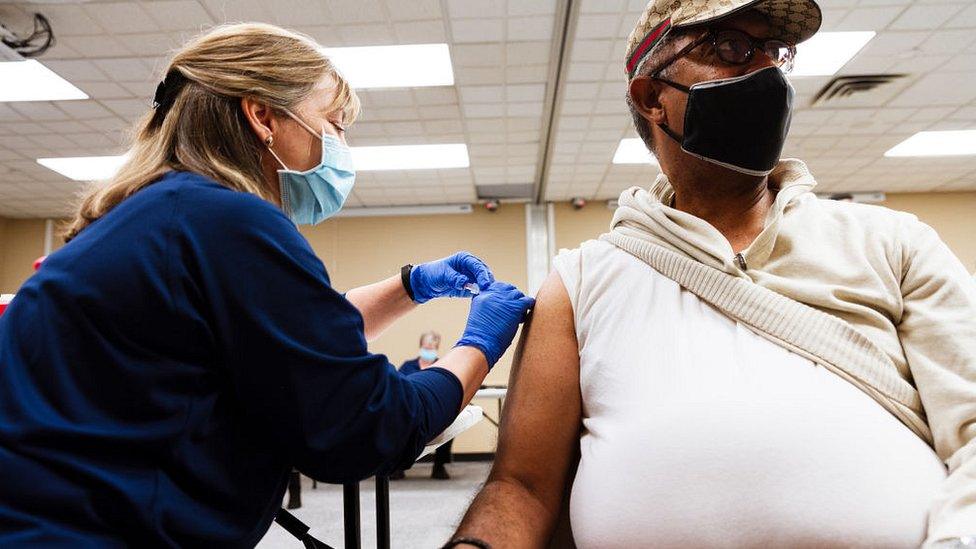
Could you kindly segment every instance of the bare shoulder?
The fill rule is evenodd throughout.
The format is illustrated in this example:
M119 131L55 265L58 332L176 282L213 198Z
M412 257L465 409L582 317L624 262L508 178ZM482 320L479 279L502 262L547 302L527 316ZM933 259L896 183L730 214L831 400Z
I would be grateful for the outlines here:
M570 333L574 335L573 314L572 305L565 285L561 277L556 271L552 271L543 284L536 297L536 305L533 312L533 319L538 315L540 322L551 323L557 325Z
M538 292L530 320L525 325L515 359L510 386L517 384L522 370L526 368L533 370L559 370L549 374L571 373L578 378L579 367L578 346L575 331L573 309L566 287L557 271L552 271Z
M570 301L558 274L552 273L538 293L532 316L524 329L514 363L509 384L509 393L501 427L496 471L508 469L528 484L545 485L543 478L552 473L545 466L538 470L536 464L567 464L577 440L581 418L581 403L579 377L579 356ZM561 489L548 485L544 491Z

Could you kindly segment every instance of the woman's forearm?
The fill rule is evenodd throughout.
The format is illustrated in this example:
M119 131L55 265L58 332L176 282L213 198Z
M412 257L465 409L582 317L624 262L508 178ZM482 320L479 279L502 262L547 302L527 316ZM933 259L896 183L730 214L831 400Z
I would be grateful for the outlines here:
M360 312L364 321L364 330L367 341L372 341L381 335L391 324L416 307L416 303L411 300L403 286L400 275L396 275L382 281L353 289L346 293L346 297Z
M452 349L442 358L436 362L434 366L448 370L456 376L461 383L464 394L461 405L462 410L470 402L486 377L489 371L488 364L484 354L474 347L460 346Z

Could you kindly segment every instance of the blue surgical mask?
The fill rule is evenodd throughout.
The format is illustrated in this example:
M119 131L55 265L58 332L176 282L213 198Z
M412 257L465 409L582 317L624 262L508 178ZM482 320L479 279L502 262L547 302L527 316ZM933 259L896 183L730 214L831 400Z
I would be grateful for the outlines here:
M291 220L298 225L315 225L327 219L340 211L353 187L355 180L355 173L349 148L336 137L323 132L320 134L322 154L320 164L306 171L300 172L288 169L278 156L269 148L275 158L284 169L278 170L282 208ZM292 113L285 111L308 131L314 135L318 136L314 130Z
M432 349L420 348L419 353L419 357L424 360L428 362L433 362L438 358L437 351Z

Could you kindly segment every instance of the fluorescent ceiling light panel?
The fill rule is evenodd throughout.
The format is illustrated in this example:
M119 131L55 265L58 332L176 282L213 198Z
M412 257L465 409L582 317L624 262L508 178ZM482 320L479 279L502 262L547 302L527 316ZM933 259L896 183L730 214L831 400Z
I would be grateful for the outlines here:
M0 102L25 101L47 101L88 99L88 95L36 60L0 62Z
M448 44L431 44L357 47L325 48L324 52L335 64L341 73L355 89L442 86L454 86L454 77Z
M73 157L51 158L43 158L37 159L38 163L71 179L78 181L96 181L109 179L114 175L126 160L126 155L114 156Z
M873 31L856 31L852 32L822 32L818 33L808 40L798 45L794 67L789 76L826 76L835 74L849 61L877 34Z
M648 164L657 166L659 163L640 138L626 138L621 140L616 150L613 160L613 164Z
M976 129L972 130L936 131L925 131L919 132L884 153L886 157L908 157L976 155Z
M354 166L360 171L466 168L470 166L468 151L466 144L434 144L432 145L375 146L351 147Z

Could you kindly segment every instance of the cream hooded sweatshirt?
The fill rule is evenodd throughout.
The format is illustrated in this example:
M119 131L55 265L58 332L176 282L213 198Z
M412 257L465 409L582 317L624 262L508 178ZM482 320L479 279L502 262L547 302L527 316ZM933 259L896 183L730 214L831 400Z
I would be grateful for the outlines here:
M649 191L635 187L623 192L607 240L622 236L654 244L718 270L753 283L847 321L889 357L898 376L916 388L924 410L918 410L918 420L927 422L933 448L948 467L948 477L930 510L927 546L941 539L976 535L976 283L932 228L920 222L915 216L881 207L819 199L811 192L816 183L804 164L797 160L782 160L770 176L770 185L779 191L762 232L738 258L724 236L704 220L670 207L675 193L663 173Z

